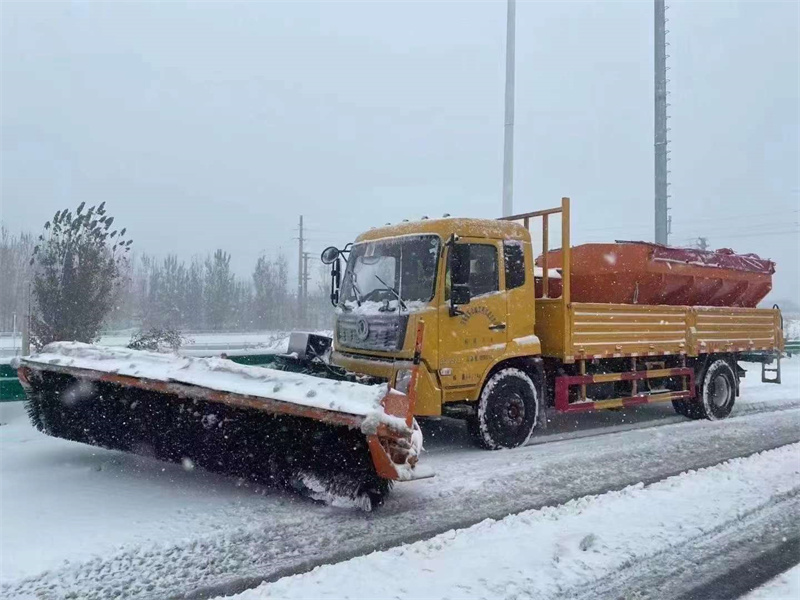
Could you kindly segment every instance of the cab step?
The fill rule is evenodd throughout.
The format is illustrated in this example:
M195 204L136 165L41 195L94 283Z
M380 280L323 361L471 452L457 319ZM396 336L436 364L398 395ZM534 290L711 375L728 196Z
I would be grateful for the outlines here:
M767 362L762 362L762 366L761 381L765 383L770 383L781 384L781 358L780 353L778 353L775 360L775 367L769 367ZM768 374L774 374L771 376Z

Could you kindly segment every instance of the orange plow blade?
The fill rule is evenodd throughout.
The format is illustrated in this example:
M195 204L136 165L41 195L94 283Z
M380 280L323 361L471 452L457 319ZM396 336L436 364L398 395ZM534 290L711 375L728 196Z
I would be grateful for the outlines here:
M422 447L422 435L413 417L418 353L407 393L384 386L330 380L305 374L236 365L227 360L180 357L62 342L45 347L41 353L20 359L17 372L26 392L28 413L35 427L49 435L102 447L148 455L161 460L194 464L200 467L262 483L286 487L313 498L339 505L355 505L367 510L382 503L393 481L407 481L421 477L416 467ZM417 333L419 350L423 331L421 325Z

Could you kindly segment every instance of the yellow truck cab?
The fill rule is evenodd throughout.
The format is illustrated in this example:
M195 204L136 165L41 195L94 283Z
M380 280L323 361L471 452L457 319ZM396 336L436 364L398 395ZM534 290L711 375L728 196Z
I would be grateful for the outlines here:
M385 380L403 392L408 388L418 322L424 321L424 334L416 392L416 417L451 416L465 417L477 442L487 448L513 447L525 443L538 422L543 426L548 405L563 413L671 400L678 412L690 417L724 418L731 410L741 374L735 353L716 351L698 337L698 309L691 307L659 307L625 304L590 305L570 302L569 200L564 198L560 207L519 215L502 220L458 218L427 219L371 229L340 251L332 247L323 252L323 262L332 265L331 299L336 308L332 363L349 371ZM711 340L742 337L742 326L732 321L744 315L759 327L758 338L770 341L755 359L766 363L781 352L780 314L774 309L723 309L712 321ZM563 265L559 272L548 268L548 217L560 217ZM542 268L535 266L529 226L533 219L542 219ZM561 277L559 298L548 298L548 281ZM671 315L682 339L665 330L664 314ZM720 405L703 400L713 386ZM704 384L710 368L714 381Z

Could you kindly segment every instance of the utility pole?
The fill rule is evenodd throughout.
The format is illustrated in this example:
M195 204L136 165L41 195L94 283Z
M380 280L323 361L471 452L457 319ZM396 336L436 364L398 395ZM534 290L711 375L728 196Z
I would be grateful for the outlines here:
M302 214L299 218L299 256L298 265L298 292L297 296L298 310L298 321L302 323L305 316L305 308L303 299L304 281L304 250L303 246L304 242L303 222L303 218Z
M515 66L515 14L516 0L507 0L506 78L505 95L504 144L503 180L502 216L509 216L513 214L513 166L514 132Z
M655 178L654 182L655 212L655 242L661 244L667 244L669 235L668 224L668 191L667 148L668 142L667 109L666 22L666 11L665 0L654 0L654 124L654 146Z

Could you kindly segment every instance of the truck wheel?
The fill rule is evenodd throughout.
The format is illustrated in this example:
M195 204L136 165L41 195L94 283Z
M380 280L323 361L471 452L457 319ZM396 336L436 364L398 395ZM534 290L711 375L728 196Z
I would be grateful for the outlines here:
M712 363L708 368L704 376L700 390L700 397L697 405L705 418L713 420L726 418L730 413L734 405L736 394L736 376L731 366L727 361L720 359Z
M676 413L683 416L688 417L687 407L686 405L686 401L682 399L672 400L672 404L674 409Z
M675 412L685 417L692 419L700 419L705 418L705 414L703 413L699 404L696 400L690 400L679 399L677 400L673 400L672 403Z
M517 368L505 368L494 373L485 384L478 402L477 414L468 420L468 428L473 438L479 446L488 449L512 448L520 446L527 442L536 424L538 415L538 399L535 385L529 375Z

